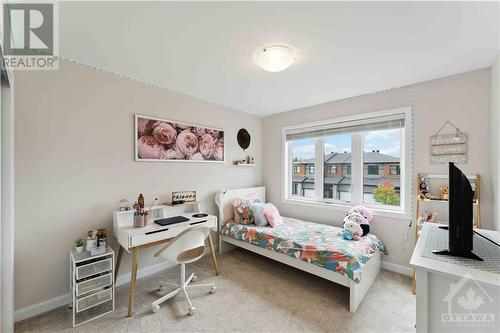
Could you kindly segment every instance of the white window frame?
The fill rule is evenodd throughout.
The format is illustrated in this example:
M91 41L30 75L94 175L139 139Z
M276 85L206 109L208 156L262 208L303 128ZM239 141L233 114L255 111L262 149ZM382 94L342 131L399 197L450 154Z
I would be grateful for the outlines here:
M361 204L373 210L375 215L411 219L411 199L413 195L411 176L413 172L412 167L413 163L412 158L412 110L411 106L403 107L339 118L283 127L282 132L282 168L283 172L282 185L282 201L286 203L340 210L346 210L353 206ZM315 138L315 165L320 167L315 167L315 194L313 199L292 195L292 164L292 142L286 142L286 132L292 130L305 129L309 127L326 125L349 121L362 120L377 117L394 115L395 114L405 114L405 126L401 131L400 192L400 207L363 203L363 163L362 159L363 139L361 133L353 133L351 138L351 202L323 198L324 162L324 138Z

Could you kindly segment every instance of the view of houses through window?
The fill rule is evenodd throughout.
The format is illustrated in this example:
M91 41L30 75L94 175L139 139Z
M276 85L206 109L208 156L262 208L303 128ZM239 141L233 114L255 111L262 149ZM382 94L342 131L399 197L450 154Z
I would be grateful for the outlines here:
M325 170L324 174L323 189L324 193L323 195L324 199L333 199L347 202L351 202L351 181L350 174L347 174L347 168L350 168L351 164L351 136L348 134L339 134L339 135L324 136L324 166Z
M401 144L401 128L390 129L371 131L363 133L363 156L364 160L363 179L363 201L370 203L378 203L386 205L396 206L400 206L400 166Z
M331 200L349 203L353 201L352 195L353 185L359 186L359 197L354 204L365 203L393 206L400 206L401 184L400 174L401 166L401 140L403 127L364 131L351 132L301 139L291 140L293 172L290 178L292 196L327 201ZM355 169L362 176L353 177L352 173L353 167L353 139L357 134L358 142L358 152L363 156L354 160L361 161L361 167ZM321 159L316 157L317 144L322 144L324 155ZM317 164L320 160L323 165L322 174L318 172ZM323 182L318 186L315 177L323 177ZM315 184L319 187L323 197L315 191ZM353 184L353 179L359 182L363 184Z

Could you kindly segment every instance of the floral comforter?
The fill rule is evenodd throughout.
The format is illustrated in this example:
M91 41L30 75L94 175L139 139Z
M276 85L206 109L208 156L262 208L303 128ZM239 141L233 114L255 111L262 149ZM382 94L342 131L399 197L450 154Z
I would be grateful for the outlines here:
M346 276L356 282L360 282L363 267L378 249L383 253L387 254L385 246L374 234L364 235L360 241L346 240L337 234L342 228L283 217L283 225L275 228L269 227L258 227L254 225L243 225L230 220L223 225L221 234L229 236L238 240L246 241L253 245L266 249L278 252L333 271Z

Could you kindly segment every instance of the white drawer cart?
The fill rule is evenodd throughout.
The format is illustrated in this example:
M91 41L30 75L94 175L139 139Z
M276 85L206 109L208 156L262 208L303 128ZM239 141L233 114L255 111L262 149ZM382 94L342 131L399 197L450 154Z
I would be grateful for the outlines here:
M89 252L84 251L78 254L75 249L70 251L70 260L71 264L70 273L70 292L72 300L71 305L73 316L73 327L77 326L107 314L113 312L115 308L114 263L114 251L108 246L106 252L99 255L91 256Z

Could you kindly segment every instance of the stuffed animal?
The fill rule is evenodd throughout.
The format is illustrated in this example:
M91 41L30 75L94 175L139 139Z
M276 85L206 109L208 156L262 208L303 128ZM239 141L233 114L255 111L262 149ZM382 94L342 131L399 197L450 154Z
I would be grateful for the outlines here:
M343 230L338 234L341 236L345 239L350 240L360 240L363 232L362 228L356 222L352 221L347 221L344 225L344 230Z
M429 199L431 196L429 192L429 179L427 175L423 174L420 176L419 183L419 198L423 200L424 199Z
M361 227L362 231L362 236L364 236L370 232L370 224L373 218L373 214L371 210L363 206L356 206L351 208L344 219L344 224L349 221L352 221L356 223Z

